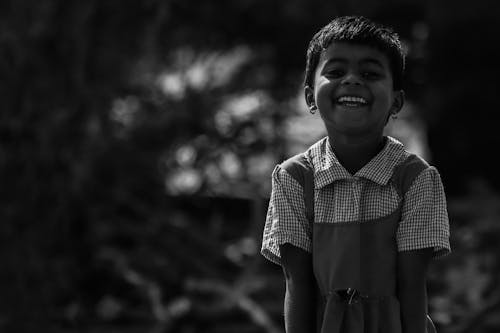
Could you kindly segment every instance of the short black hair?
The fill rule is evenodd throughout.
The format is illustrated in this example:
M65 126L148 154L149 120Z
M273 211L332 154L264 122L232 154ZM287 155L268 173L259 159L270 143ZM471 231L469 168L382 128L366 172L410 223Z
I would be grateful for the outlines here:
M394 90L398 90L402 89L405 63L405 57L399 37L391 28L374 22L362 16L342 16L336 18L325 26L312 37L307 52L304 86L308 86L314 89L314 77L316 68L322 51L326 49L333 42L343 42L366 45L373 47L380 51L388 57L390 69L393 77L393 86Z

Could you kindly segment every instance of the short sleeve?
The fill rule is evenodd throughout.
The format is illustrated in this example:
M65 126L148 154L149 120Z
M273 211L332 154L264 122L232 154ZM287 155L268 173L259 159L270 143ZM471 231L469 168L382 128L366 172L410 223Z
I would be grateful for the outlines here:
M439 173L434 167L429 167L420 173L406 193L404 199L402 210L402 216L397 233L397 239L398 251L407 251L421 249L431 247L434 249L434 257L438 257L446 254L450 252L449 235L450 237L446 200L444 189Z
M306 251L311 252L312 245L311 236L311 229L307 220L305 212L305 206L302 186L284 169L278 165L274 170L272 176L272 190L265 223L263 234L261 253L265 258L277 264L281 264L281 258L279 246L285 243L289 243Z

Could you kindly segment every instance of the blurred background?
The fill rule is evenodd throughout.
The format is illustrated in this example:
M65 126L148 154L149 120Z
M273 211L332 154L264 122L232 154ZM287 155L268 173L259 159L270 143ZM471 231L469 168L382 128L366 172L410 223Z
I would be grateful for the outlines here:
M387 132L403 141L409 149L423 155L440 170L448 195L453 254L433 263L429 277L430 312L441 333L500 332L500 174L497 169L499 52L497 4L491 1L430 1L410 0L388 1L249 0L189 1L76 0L0 1L0 118L0 332L20 332L283 333L282 310L284 284L280 267L265 261L259 253L273 167L286 157L301 151L326 134L318 117L309 114L303 100L302 83L306 48L311 35L337 15L361 14L393 27L399 32L408 55L406 82L407 103L400 117L389 125Z

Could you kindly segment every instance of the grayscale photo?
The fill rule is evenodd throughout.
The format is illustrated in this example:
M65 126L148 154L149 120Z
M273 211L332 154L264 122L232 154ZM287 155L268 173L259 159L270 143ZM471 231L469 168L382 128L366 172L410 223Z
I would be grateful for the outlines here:
M90 0L0 1L0 222L0 333L500 333L500 176L496 159L500 144L498 99L500 5L486 0L469 1L227 0Z

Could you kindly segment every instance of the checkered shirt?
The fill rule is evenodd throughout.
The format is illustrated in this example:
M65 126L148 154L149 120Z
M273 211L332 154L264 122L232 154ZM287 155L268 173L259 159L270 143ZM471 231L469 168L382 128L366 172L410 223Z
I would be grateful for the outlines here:
M314 197L315 223L366 222L389 215L402 205L401 218L396 236L398 251L406 251L432 247L436 257L450 252L449 235L449 226L444 189L439 173L434 167L428 166L417 176L403 198L390 180L396 166L405 160L409 155L400 142L389 136L383 150L353 176L338 161L326 137L309 148L305 154L314 168ZM272 174L272 191L264 229L261 253L265 258L280 265L280 255L279 246L287 242L310 253L312 248L311 227L306 217L302 186L281 166L277 165Z

